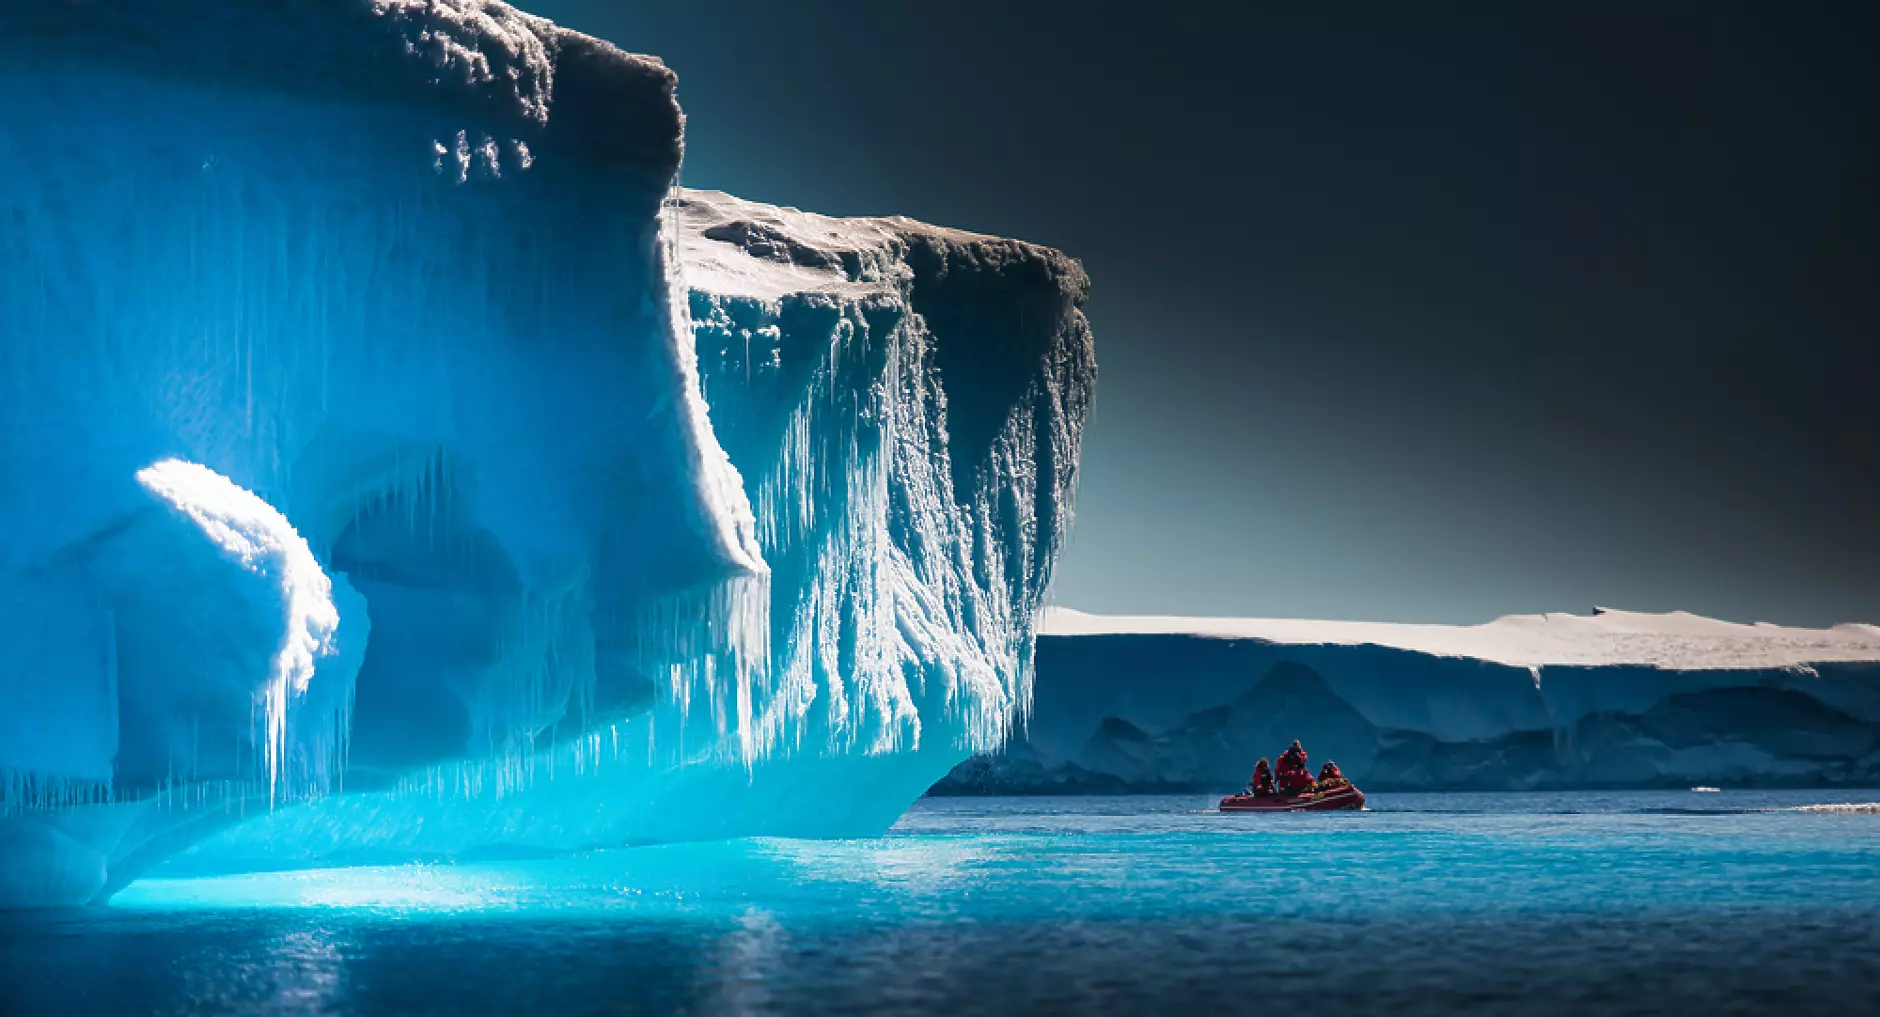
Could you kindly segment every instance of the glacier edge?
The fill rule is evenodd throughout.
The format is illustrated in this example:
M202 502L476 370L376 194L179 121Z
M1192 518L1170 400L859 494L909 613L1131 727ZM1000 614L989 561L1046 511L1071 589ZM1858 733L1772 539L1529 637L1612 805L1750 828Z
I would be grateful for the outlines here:
M158 865L179 873L539 851L742 834L821 836L877 832L960 757L998 745L1030 701L1031 624L1065 528L1094 371L1082 269L1056 251L892 220L825 220L697 192L673 192L683 124L665 66L492 3L358 0L314 6L116 3L4 6L0 18L14 106L0 115L0 143L34 156L0 168L0 256L26 269L0 280L0 383L0 482L17 494L0 511L16 538L0 551L0 596L36 633L0 659L0 907L96 901ZM242 594L244 627L223 627L186 662L175 636L208 596L155 581L201 556L196 537L139 523L138 473L170 460L198 464L282 519L331 583L336 653L306 683L327 723L276 722L277 657L306 635L305 617ZM771 288L754 295L712 268L731 266Z
M1243 785L1252 762L1298 736L1318 760L1332 759L1370 790L1510 790L1719 786L1872 786L1880 781L1880 632L1865 624L1813 629L1734 624L1680 612L1655 614L1601 609L1590 615L1516 615L1475 627L1294 620L1107 617L1050 609L1038 642L1037 705L1024 739L960 765L935 790L944 794L1234 790Z

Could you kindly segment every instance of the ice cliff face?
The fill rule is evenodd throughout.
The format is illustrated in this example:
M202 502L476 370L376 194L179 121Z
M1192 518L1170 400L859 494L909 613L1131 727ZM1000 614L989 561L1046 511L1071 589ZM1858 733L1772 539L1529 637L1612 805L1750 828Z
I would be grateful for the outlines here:
M952 746L975 749L1002 744L1009 725L1027 703L1032 642L1027 607L1040 601L1069 518L1078 434L1090 400L1095 365L1087 326L1079 310L1088 283L1079 267L1061 254L1018 242L927 227L906 219L840 220L744 202L719 193L687 191L680 198L680 252L708 402L720 439L744 472L773 580L771 633L781 702L757 734L764 750L896 754L921 744L924 718L951 718L936 732Z
M1107 618L1054 610L1039 641L1037 700L1027 739L959 766L936 790L947 793L1161 790L1226 791L1244 785L1254 761L1301 737L1316 761L1332 760L1367 789L1515 789L1719 785L1871 785L1880 780L1880 631L1859 624L1817 631L1728 623L1687 615L1604 611L1591 616L1520 616L1472 627L1217 619Z
M194 870L531 850L746 833L826 834L875 831L966 753L996 747L1028 700L1032 620L1063 532L1094 372L1081 269L1054 251L895 220L839 221L673 189L683 123L665 67L493 3L392 1L4 4L0 37L9 102L0 116L0 484L0 603L13 623L0 662L0 905L95 900L179 851Z

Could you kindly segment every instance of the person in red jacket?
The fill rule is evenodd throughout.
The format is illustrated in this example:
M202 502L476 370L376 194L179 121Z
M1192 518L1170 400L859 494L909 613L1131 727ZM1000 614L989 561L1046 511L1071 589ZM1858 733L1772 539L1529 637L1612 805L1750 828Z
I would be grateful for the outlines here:
M1295 739L1279 759L1277 769L1277 779L1279 790L1288 795L1308 794L1315 790L1314 782L1307 764L1308 757L1300 741Z
M1263 757L1257 761L1246 794L1258 796L1272 796L1276 794L1275 784L1271 766L1267 758Z
M1349 780L1345 777L1335 762L1328 761L1321 770L1317 779L1318 789L1322 792L1341 790L1351 786Z

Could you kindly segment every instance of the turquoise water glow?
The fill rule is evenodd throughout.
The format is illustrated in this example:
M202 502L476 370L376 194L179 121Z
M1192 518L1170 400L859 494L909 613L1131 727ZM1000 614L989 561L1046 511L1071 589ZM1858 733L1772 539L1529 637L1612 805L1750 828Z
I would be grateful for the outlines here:
M408 1013L429 1012L655 1013L668 1012L1269 1012L1275 1005L1344 1011L1446 1012L1464 1004L1517 1012L1552 1012L1564 1004L1631 1012L1679 1012L1701 1007L1834 1013L1880 1005L1880 813L1791 811L1798 805L1874 800L1879 794L1653 792L1620 795L1377 795L1373 812L1274 816L1218 815L1199 797L926 800L886 836L861 842L750 841L639 847L528 862L303 872L136 884L107 909L0 918L0 975L9 1014L107 1011Z

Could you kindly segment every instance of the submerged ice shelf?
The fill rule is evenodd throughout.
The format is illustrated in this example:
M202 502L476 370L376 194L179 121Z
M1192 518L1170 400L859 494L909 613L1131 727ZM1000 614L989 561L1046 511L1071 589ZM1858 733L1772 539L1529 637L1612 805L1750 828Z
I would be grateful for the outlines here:
M1856 624L1821 630L1737 624L1681 613L1657 614L1601 610L1589 615L1510 616L1478 627L1290 620L1099 616L1051 608L1041 622L1035 707L1024 739L958 766L937 789L944 793L1019 793L1144 790L1231 790L1245 782L1253 760L1302 737L1316 760L1332 759L1368 789L1526 790L1535 788L1880 785L1880 628Z
M1053 250L894 219L838 220L672 188L683 144L673 75L661 65L490 2L354 0L308 5L115 2L0 6L0 48L11 101L0 120L0 260L0 375L1 597L18 633L0 653L0 906L99 900L154 866L203 871L482 854L732 835L873 833L962 757L998 747L1028 704L1033 620L1064 532L1095 370L1081 267Z

